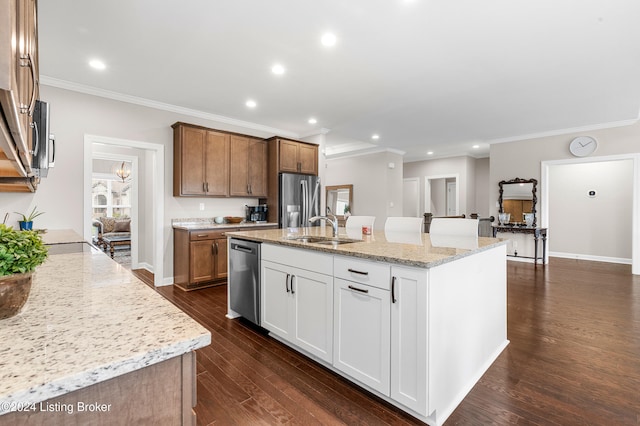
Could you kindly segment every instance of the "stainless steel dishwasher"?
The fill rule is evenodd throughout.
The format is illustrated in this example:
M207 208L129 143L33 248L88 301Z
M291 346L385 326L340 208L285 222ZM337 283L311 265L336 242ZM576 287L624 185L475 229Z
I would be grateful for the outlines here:
M255 324L260 325L260 243L231 238L229 244L230 244L229 257L229 273L228 280L231 309Z

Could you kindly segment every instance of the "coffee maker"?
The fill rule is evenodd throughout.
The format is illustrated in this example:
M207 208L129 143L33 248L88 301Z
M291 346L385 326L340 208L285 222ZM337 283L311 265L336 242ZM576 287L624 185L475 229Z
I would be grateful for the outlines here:
M248 222L263 223L267 222L267 217L268 209L266 204L260 204L262 205L250 206L246 205L246 216L245 220Z

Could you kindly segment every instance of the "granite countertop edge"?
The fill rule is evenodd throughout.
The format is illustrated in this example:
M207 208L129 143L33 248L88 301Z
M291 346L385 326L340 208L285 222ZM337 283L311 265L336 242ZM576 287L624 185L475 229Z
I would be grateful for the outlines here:
M245 231L230 232L225 234L230 237L266 243L316 251L330 254L347 256L408 266L422 268L432 268L444 264L507 244L507 240L498 238L490 238L496 241L473 249L467 249L452 255L441 255L442 257L434 260L424 261L383 254L368 253L358 249L359 244L373 244L364 241L346 244L335 247L322 244L308 243L280 238L263 237L263 236L249 234ZM392 243L401 246L405 243Z
M0 346L0 353L4 358L0 363L0 416L28 403L38 403L184 354L211 344L211 333L164 297L142 282L99 250L90 252L51 255L47 261L36 269L28 301L22 311L13 317L1 320L0 337L6 343ZM150 319L131 327L127 325L143 318ZM93 329L98 331L89 335L84 334Z
M62 377L47 383L43 383L14 393L0 399L0 415L14 411L11 407L25 406L45 401L114 378L150 366L204 347L212 343L210 334L203 335L170 345L160 349L140 354L135 356L85 370L70 376Z
M185 221L181 220L172 222L172 228L177 229L193 231L202 230L225 229L242 228L265 227L278 227L277 223L270 222L258 223L251 222L229 223L218 224L214 222L205 220L201 221Z

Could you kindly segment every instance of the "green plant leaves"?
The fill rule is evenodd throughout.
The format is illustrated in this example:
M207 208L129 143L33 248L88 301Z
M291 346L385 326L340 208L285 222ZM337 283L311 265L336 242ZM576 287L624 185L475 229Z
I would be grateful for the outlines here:
M0 276L9 275L28 272L32 271L46 259L48 251L41 238L35 231L19 231L0 223Z

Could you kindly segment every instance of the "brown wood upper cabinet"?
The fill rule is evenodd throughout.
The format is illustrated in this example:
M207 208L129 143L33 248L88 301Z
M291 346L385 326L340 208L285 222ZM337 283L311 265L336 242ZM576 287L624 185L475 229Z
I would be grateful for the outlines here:
M13 190L4 186L10 181L17 185L22 185L25 189L15 189L16 191L36 189L33 185L33 172L31 168L33 137L30 125L34 107L39 95L38 43L37 36L37 13L35 0L14 0L16 1L0 2L0 178L5 180L0 185L0 190ZM19 178L25 178L22 183Z
M238 135L231 135L230 164L230 196L237 196L262 197L267 197L267 145L266 141Z
M177 123L172 126L174 130L174 196L229 196L229 170L230 138L229 134L195 126L187 125L183 123Z
M283 139L278 139L279 150L279 172L285 172L298 173L318 175L318 146L313 144Z

